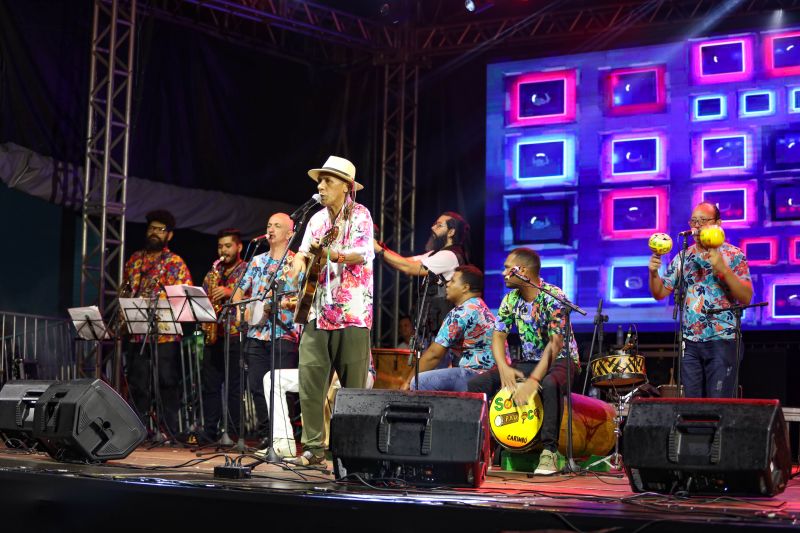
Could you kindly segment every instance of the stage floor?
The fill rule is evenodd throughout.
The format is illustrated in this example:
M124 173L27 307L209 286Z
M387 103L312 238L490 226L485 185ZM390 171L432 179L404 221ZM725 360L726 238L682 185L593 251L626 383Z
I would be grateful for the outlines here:
M377 487L355 482L335 482L331 471L258 463L248 480L215 479L213 469L230 458L249 464L257 462L253 456L227 451L204 450L201 458L191 449L172 447L149 448L142 446L124 460L94 465L57 462L45 455L0 448L0 500L3 509L41 531L97 530L105 524L112 530L140 530L156 525L158 530L168 527L251 526L262 527L266 524L286 524L292 531L419 531L596 530L639 531L710 530L800 528L800 477L793 479L784 493L771 498L682 498L632 492L624 474L618 472L540 477L493 468L480 489L447 488Z

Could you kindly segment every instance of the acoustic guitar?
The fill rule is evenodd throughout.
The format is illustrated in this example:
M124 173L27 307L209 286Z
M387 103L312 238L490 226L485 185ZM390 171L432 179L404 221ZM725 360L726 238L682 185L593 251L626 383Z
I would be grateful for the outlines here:
M332 226L321 239L319 247L312 251L306 268L303 286L299 292L298 300L294 313L294 322L298 324L306 324L308 321L308 316L313 302L317 287L321 268L322 258L322 250L330 245L338 236L339 231L337 226Z

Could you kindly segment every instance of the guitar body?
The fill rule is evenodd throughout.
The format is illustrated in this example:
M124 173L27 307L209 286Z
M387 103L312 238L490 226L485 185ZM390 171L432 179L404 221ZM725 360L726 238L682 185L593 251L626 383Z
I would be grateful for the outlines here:
M294 322L298 324L307 324L309 314L315 295L321 269L322 249L329 246L338 236L338 226L332 226L325 234L321 240L320 245L316 252L312 252L306 270L303 285L300 291L294 313Z

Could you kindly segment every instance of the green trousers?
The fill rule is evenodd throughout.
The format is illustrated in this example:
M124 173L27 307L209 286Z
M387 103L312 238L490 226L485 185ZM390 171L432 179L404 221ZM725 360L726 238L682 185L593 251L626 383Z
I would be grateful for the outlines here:
M321 330L316 328L316 320L306 324L299 347L299 391L302 416L302 447L318 456L324 455L324 405L334 369L343 388L365 388L368 372L370 345L370 331L365 328L351 327L334 330Z

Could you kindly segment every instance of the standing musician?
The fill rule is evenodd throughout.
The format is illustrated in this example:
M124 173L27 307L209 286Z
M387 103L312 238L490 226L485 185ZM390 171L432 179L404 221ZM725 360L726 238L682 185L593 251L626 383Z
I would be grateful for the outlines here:
M355 181L355 167L349 160L331 155L322 168L309 170L308 174L316 183L323 209L311 216L294 264L297 272L311 266L311 261L322 261L318 284L300 345L299 388L303 422L302 441L304 453L291 461L299 465L313 465L324 463L324 405L334 369L343 387L364 387L367 381L370 350L370 332L373 316L372 300L374 255L372 242L373 224L368 208L355 202L355 192L364 187ZM335 233L338 227L337 236L329 246L319 245Z
M495 368L472 379L468 384L469 392L483 392L491 400L501 387L514 391L512 397L517 406L532 403L536 394L541 394L543 412L540 440L544 448L534 475L550 475L556 473L556 457L563 406L568 370L574 375L579 367L578 351L574 336L570 333L570 345L568 350L564 349L564 337L566 329L566 319L563 305L543 291L520 280L512 275L512 269L516 268L536 286L543 286L555 294L562 295L561 289L542 281L539 276L541 265L540 257L535 251L522 247L512 250L505 261L503 274L506 286L512 290L504 296L499 308L492 340L492 350L497 364ZM507 336L513 327L517 328L522 344L522 355L520 361L508 365L505 358L505 348ZM574 364L569 363L568 351Z
M272 301L272 295L267 284L276 271L283 254L287 252L286 260L277 276L277 292L296 290L296 276L292 269L294 253L286 250L294 228L292 219L286 213L275 213L269 218L266 229L267 241L270 247L268 252L255 256L250 263L239 288L233 298L234 302L241 301L248 292L254 297L259 296L265 297L263 302L253 302L246 316L250 323L243 351L246 358L248 370L247 379L253 398L258 423L257 432L260 439L259 448L266 448L269 431L269 415L263 383L263 376L272 369L271 319L269 313ZM275 347L275 368L298 368L298 333L294 323L294 318L291 310L281 307L276 322L276 333L278 337Z
M732 312L727 311L714 316L705 314L707 310L728 307L737 303L746 305L750 303L753 293L749 270L746 258L740 249L726 242L718 248L705 248L695 234L695 244L688 248L684 263L684 279L686 284L685 317L683 329L684 355L681 361L681 379L686 397L699 397L730 398L735 396L734 386L738 361L735 338L735 319ZM680 254L676 254L663 277L657 273L662 263L660 256L654 254L649 261L649 288L654 298L661 301L673 291L678 280L680 265ZM721 224L719 209L716 205L704 202L695 206L689 221L690 227L698 231L708 226Z
M404 257L389 249L383 243L374 240L374 249L376 256L382 257L387 265L406 274L414 276L423 276L434 274L434 282L430 284L428 289L429 307L426 318L430 332L438 329L448 311L452 308L452 304L447 301L443 284L438 283L442 277L445 282L450 280L458 266L468 263L468 246L470 238L470 226L460 214L452 211L448 211L441 214L431 227L431 234L425 248L427 253L411 257Z
M239 322L230 316L229 336L230 344L228 365L228 413L222 413L222 398L225 375L225 348L224 337L228 319L224 315L220 322L205 325L207 350L204 356L201 369L204 412L204 438L210 441L216 441L219 437L219 426L223 416L230 416L231 422L230 427L236 430L240 417L241 395L239 369L236 356L239 352ZM218 313L221 309L220 305L229 299L248 266L241 258L242 245L241 234L238 229L231 228L219 231L217 235L217 253L219 258L214 264L203 280L203 287Z
M483 286L483 273L474 265L464 265L458 267L446 286L446 298L455 306L446 316L434 341L427 348L420 359L419 387L412 380L411 390L433 390L465 392L470 379L491 368L495 365L492 349L492 340L495 318L481 297ZM436 369L438 363L445 354L448 348L458 351L461 355L458 367Z
M181 284L192 285L192 279L188 267L182 258L169 250L168 244L172 239L176 222L174 216L167 210L155 210L146 214L147 227L145 248L133 253L126 263L124 269L124 286L128 288L132 297L155 298L166 298L162 287ZM180 379L180 335L158 335L158 384L163 410L163 421L168 432L174 436L178 430L178 414L180 407L179 385ZM144 339L144 335L134 335L129 339L126 354L126 371L129 393L134 407L145 424L151 405L151 346L148 342L141 358L140 353Z

